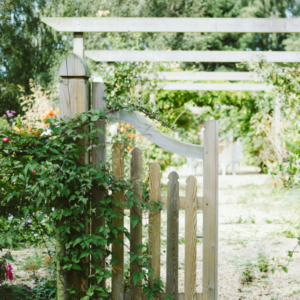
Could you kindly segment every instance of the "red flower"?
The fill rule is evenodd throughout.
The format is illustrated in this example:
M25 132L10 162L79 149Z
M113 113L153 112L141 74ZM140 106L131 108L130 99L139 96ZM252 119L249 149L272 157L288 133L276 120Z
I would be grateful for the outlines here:
M36 174L36 170L34 170L33 173Z
M1 139L5 142L7 142L11 140L7 137Z
M11 270L12 270L12 268L10 264L8 264L8 269L5 269L5 273L6 277L7 277L11 280L13 280L13 274Z
M286 148L284 149L288 151L289 150L287 146Z

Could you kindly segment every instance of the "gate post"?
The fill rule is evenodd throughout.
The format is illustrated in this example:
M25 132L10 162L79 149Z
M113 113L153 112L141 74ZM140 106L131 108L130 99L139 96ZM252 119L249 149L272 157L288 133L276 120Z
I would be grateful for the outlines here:
M73 117L80 112L86 112L89 110L90 100L90 88L89 79L91 75L88 65L81 56L72 53L68 57L64 59L60 67L59 72L61 79L59 85L59 100L60 116L61 118L68 117ZM67 285L75 287L81 291L81 295L85 295L87 288L87 274L81 276L85 277L77 278L73 272L67 275L61 268L61 266L58 266L57 280L58 300L63 300L67 299L66 287ZM79 152L79 158L75 161L80 165L89 163L89 153ZM61 244L58 236L57 245L57 250L62 256L64 253L64 248ZM87 143L87 138L78 141L78 143L85 147ZM89 232L89 222L85 222L85 228L86 232ZM82 263L86 262L88 258L83 258Z
M219 150L218 131L218 125L217 121L213 120L211 121L205 122L204 141L204 160L203 179L204 183L203 188L204 189L203 196L203 300L218 300L218 154Z

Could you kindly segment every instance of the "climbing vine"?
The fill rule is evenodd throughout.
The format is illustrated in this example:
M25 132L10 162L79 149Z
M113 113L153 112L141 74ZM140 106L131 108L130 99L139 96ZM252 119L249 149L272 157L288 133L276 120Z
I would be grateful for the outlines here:
M114 225L114 220L127 217L116 209L121 205L131 208L135 202L143 210L160 210L163 204L137 200L134 191L133 184L125 180L118 181L112 174L109 163L93 166L82 159L86 153L99 146L103 147L95 136L97 132L104 133L94 125L99 120L109 120L109 113L123 109L139 111L169 127L172 127L168 121L151 110L141 100L125 94L125 90L114 94L116 100L109 99L107 108L78 114L74 118L59 119L55 110L49 110L42 116L43 128L36 128L23 122L20 116L13 119L0 134L0 195L1 201L0 214L9 221L0 242L1 247L20 247L25 240L37 245L44 244L51 241L57 250L51 258L57 262L58 282L57 299L82 299L109 298L109 291L103 282L112 276L110 267L106 267L104 261L111 267L118 259L110 249L113 243L120 243L117 235L124 234L130 241L130 234L126 228ZM150 299L163 292L163 284L160 278L150 281L153 270L144 257L130 252L130 262L138 264L140 270L132 275L135 286L141 282L141 289ZM99 225L91 232L91 218L97 211L97 217L105 220L105 225ZM126 201L120 204L112 195L121 190L126 194ZM130 216L132 228L141 221L141 216ZM93 195L94 190L103 194L101 201L96 201ZM171 294L164 299L174 299ZM110 96L114 93L111 86ZM145 249L145 244L138 246ZM82 143L83 139L89 143Z

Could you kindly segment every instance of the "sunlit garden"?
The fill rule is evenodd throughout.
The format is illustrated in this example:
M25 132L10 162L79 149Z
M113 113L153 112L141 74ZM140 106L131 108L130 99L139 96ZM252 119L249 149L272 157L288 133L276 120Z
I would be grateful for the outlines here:
M300 121L300 86L299 3L295 1L210 1L170 0L56 1L32 1L6 0L0 5L0 300L137 300L148 299L181 300L300 299L300 218Z

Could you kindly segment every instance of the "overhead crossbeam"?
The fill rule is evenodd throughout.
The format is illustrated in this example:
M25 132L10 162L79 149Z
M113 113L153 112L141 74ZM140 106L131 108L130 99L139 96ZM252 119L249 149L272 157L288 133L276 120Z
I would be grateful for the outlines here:
M198 32L241 33L300 33L300 18L289 18L291 19L281 18L276 19L274 18L116 18L110 17L106 18L92 17L81 17L67 18L45 17L41 20L48 25L61 32Z
M282 62L286 63L293 62L300 62L300 52L276 51L273 52L269 51L131 51L117 50L113 51L107 50L89 50L85 52L85 56L95 61L102 62L143 62L145 61L154 62L221 62L234 63L247 61L260 62L258 61L275 62Z
M179 72L160 72L148 74L143 75L150 80L178 80L185 81L183 80L190 81L225 81L223 80L232 81L261 81L262 79L261 75L257 73L251 72L202 72L184 71Z
M238 83L162 83L157 86L158 89L169 90L201 90L222 91L265 91L269 89L270 88L266 85L268 84L264 84Z

